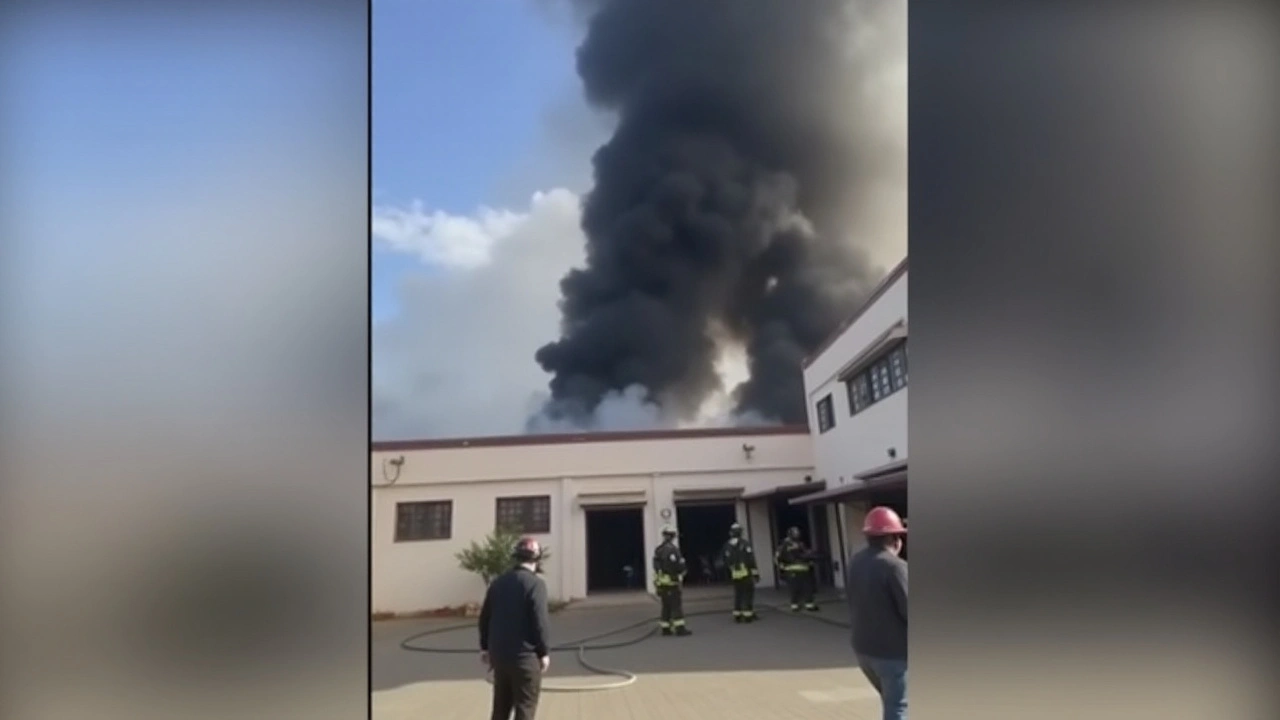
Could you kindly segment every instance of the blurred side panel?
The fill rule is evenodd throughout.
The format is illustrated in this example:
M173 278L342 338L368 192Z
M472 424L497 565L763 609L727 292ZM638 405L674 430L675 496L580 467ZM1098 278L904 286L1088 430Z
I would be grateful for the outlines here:
M364 2L44 2L0 5L0 318L0 718L357 718L367 713L368 142L367 7Z
M1243 720L1280 717L1274 687L1279 632L1276 626L1277 391L1280 386L1280 314L1276 144L1280 81L1277 9L1273 3L912 3L910 25L910 250L912 258L912 718Z

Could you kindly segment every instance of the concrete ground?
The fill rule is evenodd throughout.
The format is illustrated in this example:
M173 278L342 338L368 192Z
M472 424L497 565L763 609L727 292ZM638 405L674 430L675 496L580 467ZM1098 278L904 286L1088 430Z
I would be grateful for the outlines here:
M736 720L851 718L879 718L879 699L854 665L846 629L813 618L766 611L761 622L751 625L734 625L725 597L705 594L685 602L693 638L650 637L627 647L589 651L585 658L598 666L628 670L640 676L635 684L621 689L582 693L549 692L557 684L583 685L616 680L590 673L579 665L573 652L555 652L538 716L547 720L696 720L707 717L732 717ZM373 717L379 720L421 719L464 720L487 718L491 692L478 659L474 621L405 620L373 624ZM645 621L656 617L657 605L644 597L607 600L570 608L552 616L554 642L567 643L638 622L645 626L599 642L617 642L640 638L653 626ZM457 650L455 655L402 650L399 642L416 633L452 627L461 628L413 641L412 645ZM822 618L844 622L847 614L841 602L824 605ZM765 592L759 605L779 603L778 595Z

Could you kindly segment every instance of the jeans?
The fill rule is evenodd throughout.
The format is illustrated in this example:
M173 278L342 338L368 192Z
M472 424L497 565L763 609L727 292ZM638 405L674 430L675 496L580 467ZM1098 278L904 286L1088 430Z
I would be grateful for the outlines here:
M907 720L907 661L876 658L858 654L857 659L860 668L871 684L881 696L883 711L883 720Z

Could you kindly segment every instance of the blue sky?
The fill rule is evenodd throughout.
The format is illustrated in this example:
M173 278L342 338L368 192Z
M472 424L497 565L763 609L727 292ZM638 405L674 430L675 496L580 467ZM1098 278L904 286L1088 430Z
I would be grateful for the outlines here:
M462 215L474 212L478 206L496 203L496 186L520 157L530 154L540 139L550 101L571 88L573 35L567 25L551 21L533 0L376 0L373 5L373 177L375 205L404 206L417 199L428 209ZM408 269L422 269L418 259L374 248L372 271L374 321L379 322L396 313L395 285Z

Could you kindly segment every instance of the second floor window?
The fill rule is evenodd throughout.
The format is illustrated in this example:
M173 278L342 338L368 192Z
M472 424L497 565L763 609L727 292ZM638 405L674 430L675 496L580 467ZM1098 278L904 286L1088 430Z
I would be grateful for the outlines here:
M906 387L908 382L907 359L907 347L904 341L893 348L863 370L846 381L850 410L851 414L857 414L871 405Z
M835 417L833 405L833 399L831 394L828 394L819 401L816 406L816 411L819 429L819 433L824 433L833 428L835 424Z
M867 407L871 404L871 387L869 375L862 373L849 380L847 384L851 414L856 414Z

